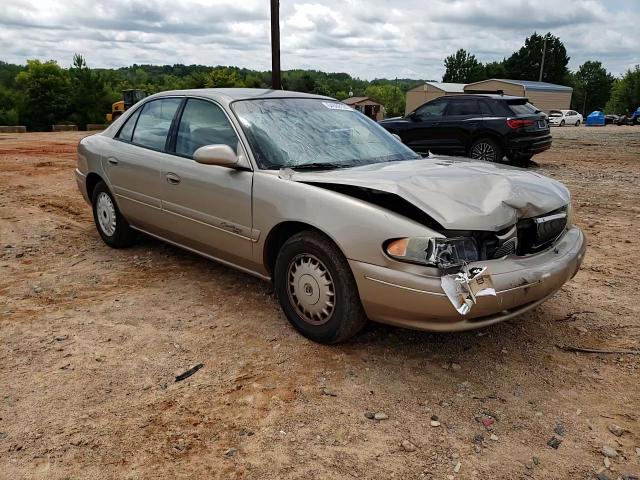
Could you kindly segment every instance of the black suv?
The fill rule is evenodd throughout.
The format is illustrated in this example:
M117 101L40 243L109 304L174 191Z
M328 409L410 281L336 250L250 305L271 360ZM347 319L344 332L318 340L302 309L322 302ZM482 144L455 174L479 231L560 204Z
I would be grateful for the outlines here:
M383 127L392 133L397 134L407 146L418 152L424 153L430 152L451 155L467 156L477 159L489 161L502 161L505 155L510 163L526 165L533 155L550 148L552 139L546 115L529 103L526 98L492 94L472 94L441 97L426 103L404 117L391 118L380 122Z

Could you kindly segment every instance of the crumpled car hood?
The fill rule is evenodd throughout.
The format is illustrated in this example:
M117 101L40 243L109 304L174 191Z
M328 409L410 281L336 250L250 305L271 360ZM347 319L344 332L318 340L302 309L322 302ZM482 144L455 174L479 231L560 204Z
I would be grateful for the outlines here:
M569 204L570 194L566 187L559 182L534 172L499 164L454 157L431 157L422 159L375 164L358 167L325 171L303 172L287 171L289 180L307 183L348 185L381 191L398 195L426 213L446 229L497 231L513 224L521 218L528 218L550 212Z

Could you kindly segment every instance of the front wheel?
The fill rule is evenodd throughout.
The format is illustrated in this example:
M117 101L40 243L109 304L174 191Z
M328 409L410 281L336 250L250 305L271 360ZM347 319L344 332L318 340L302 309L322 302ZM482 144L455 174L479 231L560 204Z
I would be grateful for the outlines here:
M580 120L577 120L575 124L576 127L580 126L580 122L581 124Z
M333 242L322 234L310 231L304 231L294 235L285 242L277 257L274 275L275 290L282 308L288 320L301 334L314 341L325 344L335 344L346 340L357 334L368 321L359 297L356 283L348 263L342 253Z
M92 204L94 220L98 232L105 243L113 248L124 248L131 245L135 239L135 233L121 214L110 191L104 181L101 181L95 186L92 197Z
M469 156L474 159L492 162L498 162L502 161L503 155L502 149L498 143L492 139L488 138L482 138L475 141L471 146L469 152Z
M560 127L564 127L565 125L565 120L562 120L560 123Z

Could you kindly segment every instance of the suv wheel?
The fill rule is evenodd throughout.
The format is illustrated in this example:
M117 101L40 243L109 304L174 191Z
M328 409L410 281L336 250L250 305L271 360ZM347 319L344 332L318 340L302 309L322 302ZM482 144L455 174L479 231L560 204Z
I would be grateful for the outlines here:
M493 162L499 162L502 160L503 156L502 150L497 142L488 138L482 138L475 141L470 147L469 156L474 159Z
M94 220L98 232L105 243L111 247L116 248L123 248L132 244L135 239L135 233L121 214L110 191L104 181L101 181L95 186L92 197L92 205Z
M308 338L319 343L332 344L344 341L355 335L363 328L367 320L359 297L356 283L350 268L344 256L331 240L316 232L306 231L294 235L285 242L277 257L274 275L275 291L286 317L299 332Z

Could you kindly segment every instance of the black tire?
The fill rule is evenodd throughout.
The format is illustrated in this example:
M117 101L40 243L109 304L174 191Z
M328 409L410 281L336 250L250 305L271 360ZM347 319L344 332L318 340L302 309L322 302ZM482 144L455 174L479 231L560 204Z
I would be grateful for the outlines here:
M124 248L129 246L134 243L136 235L134 230L130 227L126 219L122 216L112 195L104 181L100 181L95 187L92 196L92 206L94 221L98 232L105 243L113 248Z
M274 276L275 291L285 315L296 330L309 339L322 344L335 344L346 340L356 335L366 324L367 318L360 300L356 283L348 263L343 254L331 240L322 234L311 231L304 231L293 235L283 245L276 260ZM317 317L305 310L302 302L296 300L298 293L301 298L308 300L303 304L312 309L319 309L331 302L325 309L329 314L317 313ZM321 287L317 279L326 280ZM320 275L320 278L308 273L310 271ZM310 305L317 295L316 303Z
M504 155L501 146L493 139L484 137L478 139L473 142L469 150L469 157L479 160L495 162L501 162Z
M560 127L564 127L565 125L565 120L561 120L560 125Z
M581 120L577 120L575 124L576 127L579 127L581 122L579 121Z

